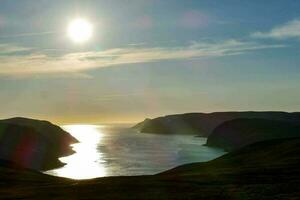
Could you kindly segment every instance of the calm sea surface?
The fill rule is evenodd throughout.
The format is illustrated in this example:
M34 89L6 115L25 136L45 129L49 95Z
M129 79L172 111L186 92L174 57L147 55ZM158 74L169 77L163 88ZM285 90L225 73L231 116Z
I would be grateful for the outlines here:
M65 167L46 172L48 174L76 179L87 179L99 177L112 176L143 175L148 175L158 173L183 164L195 162L207 161L225 154L222 150L211 148L202 145L206 143L206 138L201 138L192 136L176 135L163 135L139 133L132 129L128 128L130 125L71 125L62 127L81 142L72 146L76 153L67 157L60 158L61 162L66 163Z

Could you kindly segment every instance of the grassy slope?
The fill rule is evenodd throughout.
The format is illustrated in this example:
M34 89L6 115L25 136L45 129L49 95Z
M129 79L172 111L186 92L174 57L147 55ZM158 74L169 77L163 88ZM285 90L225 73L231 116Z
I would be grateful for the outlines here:
M154 176L124 177L119 177L103 178L85 181L74 181L65 179L55 178L31 171L23 171L19 169L7 169L1 168L0 185L0 197L10 199L209 199L297 199L300 195L300 139L286 139L282 140L275 140L254 144L228 154L210 162L185 165Z

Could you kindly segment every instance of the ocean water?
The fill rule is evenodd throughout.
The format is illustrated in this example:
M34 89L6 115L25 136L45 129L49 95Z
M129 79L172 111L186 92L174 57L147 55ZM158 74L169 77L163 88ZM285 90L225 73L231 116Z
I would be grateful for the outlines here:
M113 176L152 175L170 169L183 164L195 162L200 162L212 160L226 153L219 149L203 146L206 142L206 138L197 137L189 135L164 135L140 133L128 127L130 125L69 125L62 127L81 142L71 145L76 153L70 156L59 159L66 165L61 168L45 172L48 174L75 179L88 179L100 177Z

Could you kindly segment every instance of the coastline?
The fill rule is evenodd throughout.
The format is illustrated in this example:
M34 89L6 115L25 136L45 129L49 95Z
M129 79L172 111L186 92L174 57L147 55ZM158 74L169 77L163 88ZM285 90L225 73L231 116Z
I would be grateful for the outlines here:
M55 177L39 173L31 170L8 168L0 167L1 174L0 181L2 186L0 189L0 198L15 199L107 199L242 199L296 199L300 194L300 171L299 167L300 159L299 155L300 149L300 138L293 139L273 140L251 145L208 162L189 164L177 167L159 174L148 176L139 176L107 177L81 181ZM268 159L265 159L264 153L271 155Z

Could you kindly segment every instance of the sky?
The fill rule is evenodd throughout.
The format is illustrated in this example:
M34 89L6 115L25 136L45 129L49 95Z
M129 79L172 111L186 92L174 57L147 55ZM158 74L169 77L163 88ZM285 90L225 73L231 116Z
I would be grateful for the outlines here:
M61 124L84 123L136 122L141 120L169 114L193 112L237 111L252 110L300 111L300 2L296 0L254 0L250 1L230 0L86 0L0 0L0 118L5 118L19 116L49 120ZM92 38L85 43L77 44L70 40L67 34L68 24L78 18L83 18L90 22L94 28Z

